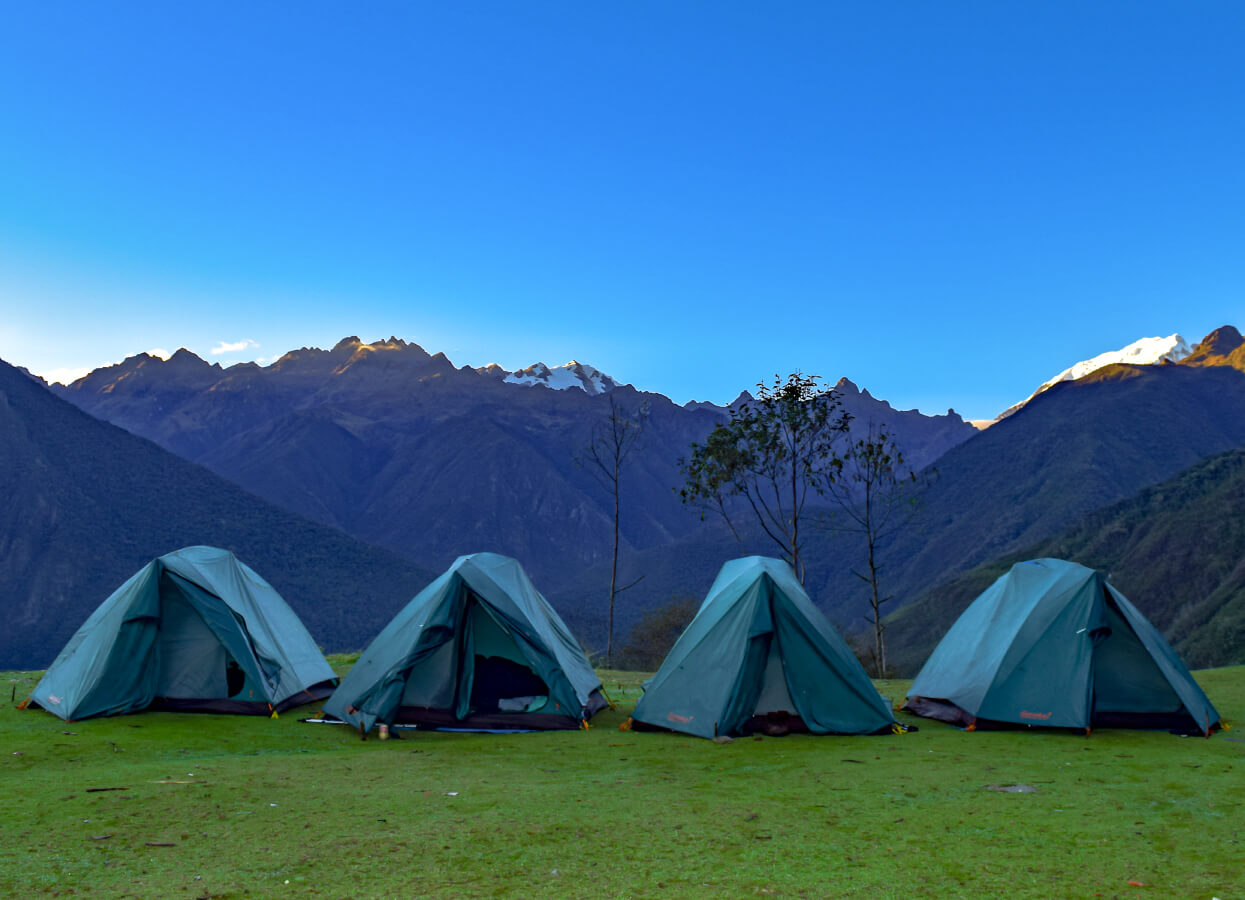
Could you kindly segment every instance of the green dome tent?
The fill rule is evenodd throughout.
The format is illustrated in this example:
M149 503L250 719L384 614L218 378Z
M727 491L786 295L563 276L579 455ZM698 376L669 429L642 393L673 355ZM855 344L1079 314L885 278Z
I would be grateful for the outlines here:
M767 724L817 734L868 734L890 730L895 721L888 702L877 692L861 665L832 626L813 605L788 563L763 557L746 557L725 563L697 613L645 689L632 717L636 725L665 728L707 738L765 730Z
M579 644L515 559L488 552L459 557L451 567L412 599L368 646L325 706L326 714L368 731L377 723L404 723L435 727L488 730L575 729L606 704L600 691L601 683Z
M912 684L905 707L913 713L975 728L1003 723L1087 729L1094 727L1159 728L1209 735L1219 722L1219 715L1171 647L1147 619L1098 572L1072 562L1047 558L1018 563L973 601L942 639Z
M327 697L337 680L297 615L265 580L226 550L195 545L163 556L149 563L108 597L75 633L37 685L27 704L39 706L68 721L156 708L192 711L265 714Z

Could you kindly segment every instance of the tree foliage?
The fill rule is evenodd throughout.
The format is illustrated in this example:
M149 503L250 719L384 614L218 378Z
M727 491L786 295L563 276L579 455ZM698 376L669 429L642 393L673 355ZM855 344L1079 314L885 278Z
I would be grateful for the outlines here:
M678 461L687 481L678 493L683 501L720 514L739 540L736 519L741 515L755 520L803 582L801 518L810 499L837 481L843 462L836 449L849 428L850 416L843 410L838 392L819 383L819 377L795 372L783 379L776 375L772 384L759 383L757 398L732 410L728 421L717 425L702 444L693 443L690 456Z

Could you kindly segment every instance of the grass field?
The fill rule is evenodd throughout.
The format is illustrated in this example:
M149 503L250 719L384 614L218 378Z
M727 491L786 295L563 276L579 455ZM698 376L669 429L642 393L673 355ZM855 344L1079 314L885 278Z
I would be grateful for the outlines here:
M502 736L405 731L405 740L365 741L343 727L299 723L314 707L265 718L152 713L67 724L42 711L0 710L0 894L5 896L180 897L1093 897L1245 897L1245 727L1205 739L1146 732L966 732L921 719L919 733L858 738L793 736L717 743L669 734L620 732L643 675L604 671L603 679L618 708L598 714L590 731ZM1245 666L1197 673L1227 722L1245 721ZM20 701L37 680L31 673L0 674ZM878 682L881 693L898 701L907 682ZM1013 783L1037 789L1029 794L988 789Z

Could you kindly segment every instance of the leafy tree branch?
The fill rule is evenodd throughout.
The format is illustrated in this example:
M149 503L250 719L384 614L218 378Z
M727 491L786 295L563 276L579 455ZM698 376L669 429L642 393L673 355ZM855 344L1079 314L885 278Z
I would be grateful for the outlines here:
M819 383L819 377L796 372L783 379L776 375L772 384L759 383L757 398L732 410L728 421L715 427L703 443L693 443L689 457L678 460L686 481L678 493L683 502L719 513L738 539L735 518L741 513L755 521L803 581L805 574L801 520L811 496L823 494L826 485L835 483L843 464L837 450L851 422L836 391Z

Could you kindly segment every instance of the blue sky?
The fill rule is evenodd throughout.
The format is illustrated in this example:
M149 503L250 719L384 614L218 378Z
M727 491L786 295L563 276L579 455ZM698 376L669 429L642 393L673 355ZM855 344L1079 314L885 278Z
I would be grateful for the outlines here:
M853 381L900 407L989 418L1071 363L1147 336L1180 332L1192 342L1223 323L1245 323L1245 6L1226 3L817 3L128 4L11 4L0 16L0 358L45 374L105 364L143 350L184 346L225 365L357 335L369 341L395 334L465 364L583 361L673 399L727 400L759 380L795 369Z

